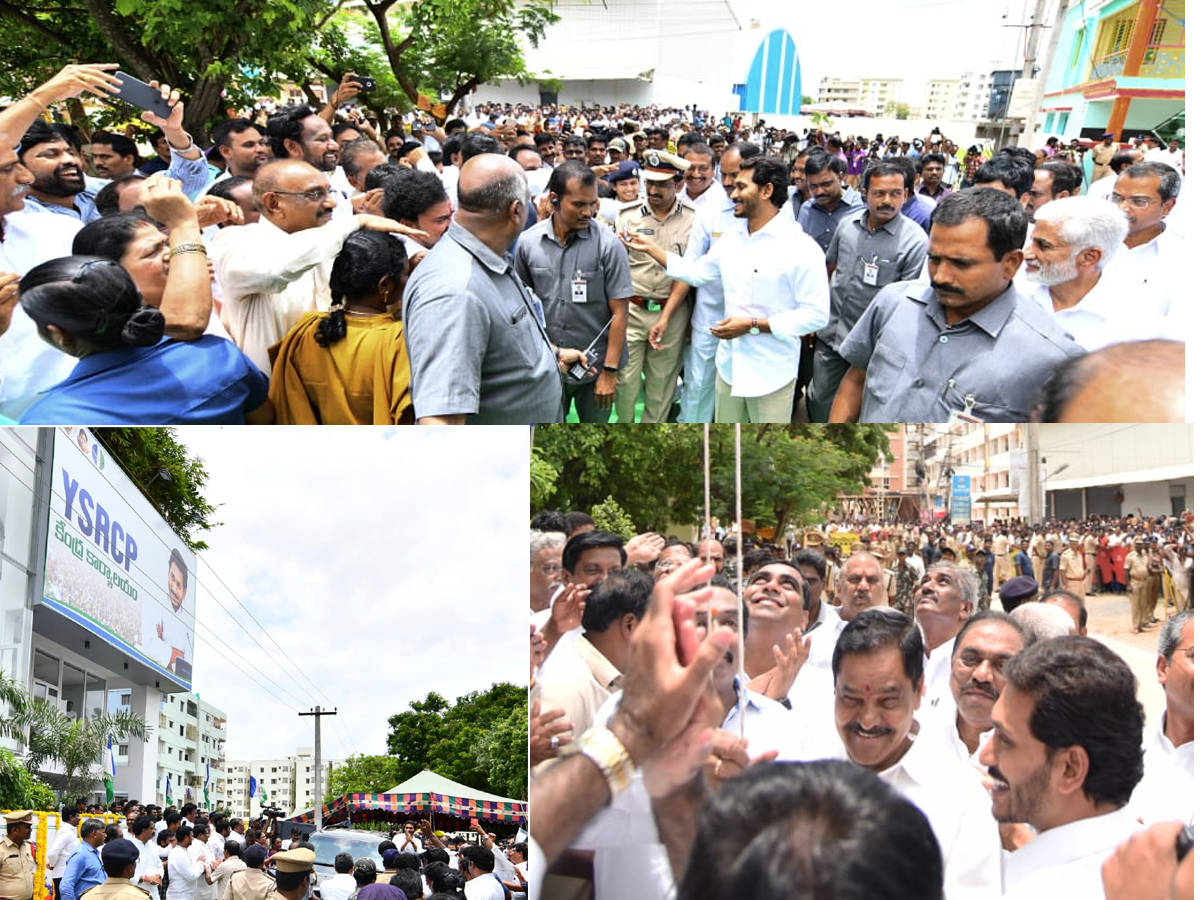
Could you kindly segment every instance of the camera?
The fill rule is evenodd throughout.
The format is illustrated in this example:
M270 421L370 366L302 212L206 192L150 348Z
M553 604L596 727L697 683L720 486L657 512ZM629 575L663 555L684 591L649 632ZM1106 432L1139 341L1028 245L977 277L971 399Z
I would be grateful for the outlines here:
M374 91L377 83L375 78L367 76L356 76L353 80L360 85L361 92L366 93Z

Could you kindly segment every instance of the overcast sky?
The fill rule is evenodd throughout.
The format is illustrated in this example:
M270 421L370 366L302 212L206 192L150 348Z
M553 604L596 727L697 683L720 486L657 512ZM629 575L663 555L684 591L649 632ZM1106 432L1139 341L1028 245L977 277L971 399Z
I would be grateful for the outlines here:
M312 718L296 715L316 705L338 708L338 717L322 720L323 757L342 758L353 752L385 753L389 717L434 689L449 699L503 680L523 685L528 677L527 586L528 428L473 429L283 428L179 428L183 442L204 460L210 478L206 495L223 524L205 537L211 548L201 554L194 689L228 715L227 759L282 758L313 744ZM260 630L217 580L214 570L260 624ZM229 608L266 649L258 647L221 606ZM279 686L254 684L253 671L263 672ZM297 671L262 632L277 640L301 671ZM205 641L216 640L232 666Z
M784 0L730 0L747 25L751 17L760 19L763 30L786 27L796 41L801 61L802 92L816 99L821 77L904 78L904 99L911 102L924 102L926 80L956 78L968 71L1021 68L1021 56L1013 65L1018 46L1024 48L1024 32L1013 26L1029 22L1036 5L1034 0L870 0L850 4L795 2ZM1056 0L1048 0L1047 9L1056 8Z

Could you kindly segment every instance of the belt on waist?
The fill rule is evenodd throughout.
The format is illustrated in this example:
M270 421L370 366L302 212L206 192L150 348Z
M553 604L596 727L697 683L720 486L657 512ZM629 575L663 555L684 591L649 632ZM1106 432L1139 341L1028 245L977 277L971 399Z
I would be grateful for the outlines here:
M636 305L644 308L650 311L661 311L664 301L661 299L645 297L634 295L629 298L630 302Z

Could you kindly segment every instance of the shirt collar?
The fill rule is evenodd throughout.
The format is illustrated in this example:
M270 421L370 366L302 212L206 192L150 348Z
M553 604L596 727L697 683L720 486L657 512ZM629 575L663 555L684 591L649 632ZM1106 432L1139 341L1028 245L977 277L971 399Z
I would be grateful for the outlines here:
M511 258L507 253L502 256L497 254L472 233L456 221L452 221L446 234L480 262L486 268L498 275L505 275L511 269Z
M152 352L157 346L170 339L164 336L156 344L146 347L124 346L88 355L79 360L65 383L75 382L107 370L127 365Z
M1018 296L1011 281L1006 289L983 308L975 312L964 321L970 321L994 339L999 335L1015 308ZM926 315L938 325L939 331L948 328L944 309L938 300L933 287L915 282L908 289L906 297L926 305Z
M879 230L884 230L890 235L895 236L901 228L901 214L897 214L881 225ZM855 222L865 231L869 231L867 222L870 212L866 205L862 203L862 212L855 217Z

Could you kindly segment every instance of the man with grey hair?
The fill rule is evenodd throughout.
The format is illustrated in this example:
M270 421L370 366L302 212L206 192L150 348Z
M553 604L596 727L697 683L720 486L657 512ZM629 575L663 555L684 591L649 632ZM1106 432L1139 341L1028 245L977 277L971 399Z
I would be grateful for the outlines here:
M1194 610L1186 610L1168 619L1160 632L1157 663L1158 682L1164 687L1166 706L1162 716L1147 722L1143 741L1145 766L1145 776L1135 789L1130 804L1145 824L1171 820L1193 821L1194 811Z
M531 612L538 613L548 609L554 597L564 586L564 579L562 567L562 551L566 541L566 535L560 532L547 532L530 530L530 604Z
M1129 227L1125 218L1114 205L1094 197L1076 196L1050 201L1037 210L1030 239L1024 251L1025 261L1023 291L1047 312L1089 352L1114 343L1165 336L1166 320L1163 315L1147 315L1141 303L1132 302L1139 294L1123 275L1124 267L1109 265L1119 253L1127 253L1122 243Z
M527 222L528 188L524 171L515 161L495 153L483 153L463 164L458 183L458 207L453 223L409 279L403 301L415 413L419 424L530 424L562 421L559 368L586 361L582 352L556 347L546 333L542 304L517 278L509 250Z
M1056 605L1037 603L1024 603L1012 611L1011 615L1028 633L1031 644L1044 640L1071 635L1076 625L1068 612Z
M974 570L950 563L938 562L928 568L915 594L914 616L922 631L925 655L924 672L928 708L936 709L950 693L949 683L954 640L965 623L976 611L980 595L979 579Z

